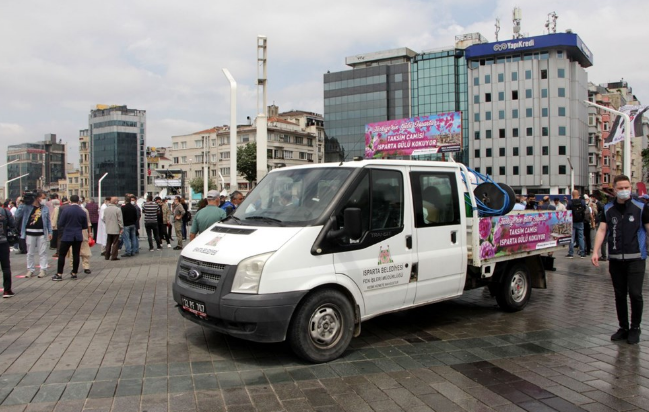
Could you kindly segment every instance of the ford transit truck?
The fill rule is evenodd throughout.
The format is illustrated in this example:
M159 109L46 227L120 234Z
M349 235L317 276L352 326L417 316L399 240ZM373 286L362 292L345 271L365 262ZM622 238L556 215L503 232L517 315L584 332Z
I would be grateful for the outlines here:
M173 284L173 297L182 316L195 323L234 337L257 342L288 342L297 356L315 363L331 361L343 353L353 337L360 335L362 322L377 316L455 298L467 290L488 287L503 310L514 312L523 309L529 301L532 288L546 288L546 256L569 245L572 224L570 212L536 212L480 217L467 167L455 162L383 160L359 160L347 162L305 165L272 170L263 178L231 216L200 234L181 251Z

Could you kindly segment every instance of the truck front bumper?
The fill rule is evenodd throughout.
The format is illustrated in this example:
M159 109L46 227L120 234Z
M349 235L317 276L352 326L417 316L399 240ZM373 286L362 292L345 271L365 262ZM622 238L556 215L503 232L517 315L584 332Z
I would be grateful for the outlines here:
M210 328L227 335L257 342L280 342L285 340L292 315L296 307L307 291L302 291L260 295L253 295L229 293L224 295L217 301L205 299L205 295L193 294L191 290L182 289L175 282L172 288L175 302L181 302L180 295L205 302L207 309L207 317L200 317L183 308L181 304L177 305L179 312L183 317L202 326Z

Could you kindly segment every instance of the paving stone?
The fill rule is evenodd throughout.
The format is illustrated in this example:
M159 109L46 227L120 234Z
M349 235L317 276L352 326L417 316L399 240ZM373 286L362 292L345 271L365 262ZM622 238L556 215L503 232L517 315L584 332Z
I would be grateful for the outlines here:
M69 382L86 382L93 381L98 371L98 368L86 368L84 369L77 369L74 373Z
M117 381L95 381L92 385L91 389L88 395L89 398L110 398L114 396L117 385Z
M198 375L193 375L194 387L196 391L209 391L219 389L219 385L215 374L202 374Z
M153 377L158 377L167 376L168 374L168 368L167 364L149 364L145 365L145 376L146 378Z
M143 384L143 379L121 379L118 383L117 389L114 397L136 396L140 396L142 394Z
M62 383L58 383L56 384L50 384L42 385L36 395L31 402L37 403L44 402L56 402L60 399L62 394L66 387L66 384Z
M166 394L168 393L168 386L167 377L160 377L156 378L147 378L143 380L143 386L142 393L143 395Z
M40 386L21 386L19 387L15 387L11 393L6 397L2 403L3 406L9 406L29 403L34 397L39 390Z
M50 373L51 372L42 372L31 372L26 374L23 378L16 386L28 386L39 385L43 384L46 380Z
M169 376L186 375L192 374L190 364L189 362L173 362L175 363L170 363L168 366L168 372Z
M128 365L123 367L122 367L120 379L139 379L143 378L144 374L144 365Z
M85 399L89 393L92 383L90 382L76 382L67 384L66 388L63 393L60 400L63 401L76 400ZM72 405L76 404L75 402L71 402Z
M169 393L182 393L189 392L194 390L192 376L176 376L172 378L169 378L168 382L169 388Z

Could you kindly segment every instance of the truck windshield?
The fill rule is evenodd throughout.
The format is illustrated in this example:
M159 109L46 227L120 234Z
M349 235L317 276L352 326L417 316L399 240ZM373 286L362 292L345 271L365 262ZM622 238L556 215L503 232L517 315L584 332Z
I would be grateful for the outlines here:
M353 169L339 168L320 168L294 169L290 168L268 174L248 196L235 212L234 216L239 219L241 223L257 224L262 223L272 225L307 225L318 219L331 203L334 196L340 189L351 173Z

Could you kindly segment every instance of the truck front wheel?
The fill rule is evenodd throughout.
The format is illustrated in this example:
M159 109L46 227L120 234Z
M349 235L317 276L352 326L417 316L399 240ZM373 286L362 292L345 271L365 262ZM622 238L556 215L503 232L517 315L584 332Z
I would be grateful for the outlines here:
M517 264L512 266L502 278L496 294L496 299L499 306L506 311L513 312L522 310L527 304L531 295L531 288L529 271L526 265L522 264Z
M300 357L310 362L319 363L330 361L339 357L348 346L352 338L354 326L352 306L347 298L341 293L332 289L324 289L308 295L294 314L288 334L288 341L293 351Z

